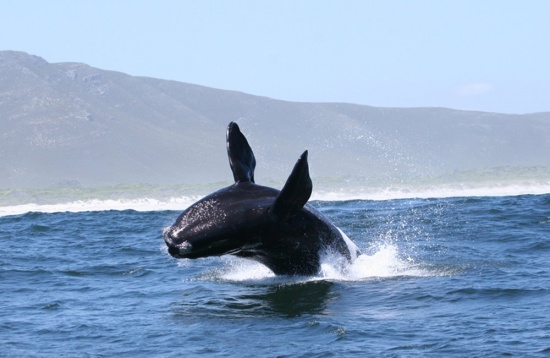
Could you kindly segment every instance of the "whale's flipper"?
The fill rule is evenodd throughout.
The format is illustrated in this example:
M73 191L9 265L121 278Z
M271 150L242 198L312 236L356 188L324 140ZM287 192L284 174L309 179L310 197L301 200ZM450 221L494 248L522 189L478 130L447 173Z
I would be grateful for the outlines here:
M227 149L231 171L232 169L234 179L236 183L243 182L250 182L254 183L254 173L256 162L253 152L246 139L235 122L231 122L228 127L227 132Z
M270 212L275 215L278 219L285 220L299 212L309 199L312 192L312 182L309 173L308 160L307 162L308 151L306 150L301 156L295 165L283 188L275 200L274 205L270 208Z

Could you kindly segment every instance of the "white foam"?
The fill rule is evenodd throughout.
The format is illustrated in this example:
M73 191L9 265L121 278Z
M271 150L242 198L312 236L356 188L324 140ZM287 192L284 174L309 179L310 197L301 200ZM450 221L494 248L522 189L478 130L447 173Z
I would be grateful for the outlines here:
M318 191L313 194L311 200L326 201L361 200L385 200L419 198L435 198L485 196L511 196L529 194L537 195L550 193L550 182L532 183L508 185L489 185L485 186L473 185L469 186L464 184L444 185L413 189L404 187L347 189L328 191ZM129 199L104 199L79 200L52 204L38 204L34 203L6 206L0 206L0 216L18 215L30 212L43 212L47 213L60 212L76 212L118 210L154 211L165 210L175 210L180 211L185 209L202 197L202 195L191 195L166 199L147 198Z
M0 216L17 215L23 214L29 212L41 212L45 213L62 212L82 212L95 211L118 210L152 211L169 210L183 210L188 207L193 203L200 199L200 196L189 196L187 197L172 198L165 200L159 200L151 198L131 199L122 199L116 200L112 199L104 200L95 199L89 200L81 200L55 204L26 204L0 207Z
M497 184L475 185L460 184L446 185L439 185L431 187L420 187L416 188L402 187L374 188L366 188L324 191L318 191L312 194L311 200L326 201L369 200L375 200L379 201L400 199L421 198L425 199L430 198L474 197L489 197L510 196L525 195L529 194L536 195L546 194L550 193L550 182L542 182L538 183L512 184Z

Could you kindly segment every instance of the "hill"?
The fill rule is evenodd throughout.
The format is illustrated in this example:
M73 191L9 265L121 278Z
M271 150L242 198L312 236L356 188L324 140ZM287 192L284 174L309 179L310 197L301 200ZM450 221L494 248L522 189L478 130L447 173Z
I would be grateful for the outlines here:
M39 57L20 52L0 51L0 188L37 188L67 186L102 186L143 183L158 185L191 184L232 181L225 151L225 128L230 121L238 122L255 152L258 164L256 178L258 182L284 181L302 150L309 149L312 178L322 181L340 180L397 181L444 176L450 173L498 167L550 167L550 112L519 115L464 111L441 108L383 108L341 103L295 103L173 81L131 76L117 72L102 70L78 63L50 63Z

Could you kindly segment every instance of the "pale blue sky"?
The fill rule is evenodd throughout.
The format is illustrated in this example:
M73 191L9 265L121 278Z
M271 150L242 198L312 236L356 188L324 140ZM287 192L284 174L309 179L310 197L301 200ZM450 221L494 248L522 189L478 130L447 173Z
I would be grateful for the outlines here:
M0 50L19 50L40 56L51 62L83 62L95 67L138 75L168 79L293 101L342 102L394 107L418 107L433 106L509 113L550 112L550 1L523 0L323 1L196 1L50 0L46 1L0 0Z

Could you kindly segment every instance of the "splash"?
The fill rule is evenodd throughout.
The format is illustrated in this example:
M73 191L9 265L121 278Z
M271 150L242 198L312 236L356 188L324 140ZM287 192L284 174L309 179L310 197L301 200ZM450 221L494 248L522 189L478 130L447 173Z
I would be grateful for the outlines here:
M279 284L291 284L323 280L327 281L362 281L380 279L411 277L423 277L440 276L441 272L431 270L424 265L418 264L411 257L403 258L400 254L398 246L391 244L382 244L371 254L363 254L357 257L351 264L338 253L327 252L322 256L321 270L317 276L277 276L265 266L254 261L227 256L221 258L223 267L204 273L199 279L208 280L268 285Z
M252 260L242 259L231 257L223 257L224 266L213 275L224 281L244 282L273 283L279 281L279 277L274 274L270 269L263 265Z
M411 277L421 277L434 276L436 273L422 267L409 257L405 258L401 256L397 245L385 243L380 245L374 253L370 254L363 254L359 256L350 264L344 265L341 258L336 254L329 254L325 255L321 268L320 276L326 279L341 281L356 281L386 278L392 278L408 276Z

